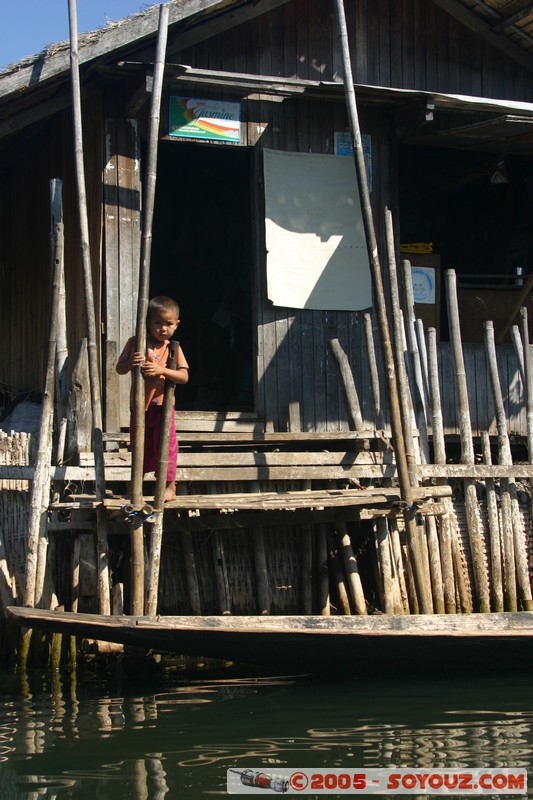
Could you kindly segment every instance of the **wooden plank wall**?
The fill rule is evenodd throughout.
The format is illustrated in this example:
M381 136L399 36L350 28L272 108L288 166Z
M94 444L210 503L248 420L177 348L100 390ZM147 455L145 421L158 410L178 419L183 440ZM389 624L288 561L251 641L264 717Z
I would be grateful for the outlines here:
M351 0L345 4L355 83L520 100L533 100L533 82L527 71L467 29L430 0ZM333 1L329 0L294 0L240 27L180 53L178 61L198 67L329 81L339 79L341 68Z
M69 112L65 111L42 123L36 135L20 137L0 158L0 265L0 378L15 393L31 390L42 391L50 319L51 283L50 217L49 183L52 178L62 178L65 239L65 275L67 302L68 343L71 369L76 359L81 340L86 334L85 309L79 239L79 227L73 166L72 122ZM99 298L101 290L101 172L103 139L99 96L93 95L85 101L84 125L86 146L86 178L95 298ZM97 308L97 326L101 318Z

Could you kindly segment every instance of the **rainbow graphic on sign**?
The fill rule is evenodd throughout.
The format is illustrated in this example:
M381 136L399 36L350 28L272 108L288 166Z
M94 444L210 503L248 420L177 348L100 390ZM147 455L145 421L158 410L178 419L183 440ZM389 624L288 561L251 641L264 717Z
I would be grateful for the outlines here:
M239 103L180 97L171 96L170 100L169 119L169 135L182 138L222 141L240 143L241 127L241 108Z

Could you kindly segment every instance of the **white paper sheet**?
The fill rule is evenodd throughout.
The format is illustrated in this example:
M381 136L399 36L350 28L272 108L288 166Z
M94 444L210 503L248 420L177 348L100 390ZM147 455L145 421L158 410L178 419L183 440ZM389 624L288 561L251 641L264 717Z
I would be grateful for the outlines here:
M347 157L266 150L264 154L268 298L277 306L323 310L361 310L371 306L371 277L353 159Z

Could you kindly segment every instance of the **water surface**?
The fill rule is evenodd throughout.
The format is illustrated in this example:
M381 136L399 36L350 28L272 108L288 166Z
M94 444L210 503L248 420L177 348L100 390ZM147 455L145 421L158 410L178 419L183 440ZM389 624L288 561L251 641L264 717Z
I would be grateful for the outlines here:
M276 677L236 674L231 672L183 674L174 660L168 660L156 674L111 674L100 678L88 672L53 677L43 672L0 675L0 799L101 798L137 800L226 796L226 769L256 767L272 772L276 766L293 768L474 767L526 767L533 783L533 680L525 674L479 678L475 675L452 679L318 680L307 677Z

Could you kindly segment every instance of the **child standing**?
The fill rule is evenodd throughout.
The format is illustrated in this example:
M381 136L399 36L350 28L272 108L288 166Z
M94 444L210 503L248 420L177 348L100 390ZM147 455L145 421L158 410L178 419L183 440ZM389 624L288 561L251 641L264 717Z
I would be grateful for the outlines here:
M188 382L188 364L179 346L176 369L167 368L171 339L180 323L178 303L169 297L159 296L149 302L147 317L147 327L148 331L146 353L135 351L135 337L130 338L120 356L116 366L117 372L122 376L141 364L145 385L145 423L144 472L156 472L158 460L165 378L182 386ZM176 496L175 482L177 457L177 443L173 405L171 420L167 477L164 501L174 500ZM130 421L130 431L133 435L133 426Z

